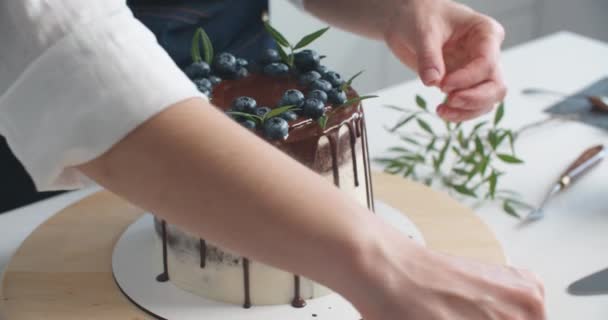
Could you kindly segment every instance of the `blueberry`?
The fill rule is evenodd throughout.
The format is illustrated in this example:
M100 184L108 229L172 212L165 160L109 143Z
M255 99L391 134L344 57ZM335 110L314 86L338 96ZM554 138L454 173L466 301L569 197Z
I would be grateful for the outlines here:
M236 74L237 70L237 61L233 54L223 52L219 54L214 58L213 65L214 70L219 76L228 78L232 77Z
M205 78L200 78L202 79L197 79L193 81L199 90L201 90L204 88L208 90L211 90L213 85L211 81L209 79Z
M302 110L303 114L306 116L316 119L320 118L325 113L324 106L325 108L324 103L319 100L315 99L306 99L303 105Z
M247 77L249 74L248 69L244 67L239 67L237 71L235 77L237 79L241 79Z
M275 76L283 76L289 74L289 66L283 63L277 62L273 63L271 63L265 66L263 70L264 73L268 75Z
M283 139L287 137L289 129L289 126L286 120L280 117L272 117L264 122L264 135L269 139L274 140Z
M214 86L219 85L217 84L221 83L222 79L219 77L212 75L208 77L209 80L212 84Z
M297 119L298 115L293 111L287 111L283 113L278 116L280 117L287 121L293 121Z
M316 71L323 76L324 75L328 72L328 68L327 67L323 65L319 65L315 70Z
M334 89L328 92L328 101L334 105L340 105L344 104L347 100L347 96L345 92L341 90L337 89Z
M256 128L256 122L252 120L248 119L245 120L240 122L241 125L246 128L251 130L255 130Z
M309 87L310 87L311 90L319 90L327 92L331 90L332 90L332 84L325 80L321 79L320 80L316 80L311 83Z
M281 60L281 58L277 50L273 49L266 49L262 55L259 62L264 65L282 61Z
M294 55L294 62L298 69L302 71L306 71L315 70L319 66L320 62L320 57L318 53L313 50L307 49L299 52Z
M297 107L301 107L304 102L305 98L303 93L298 90L294 89L290 89L285 92L279 103L279 106L287 106L289 105Z
M344 81L340 75L340 74L337 73L332 71L328 71L324 76L323 74L323 79L331 83L334 88L339 88L343 83L344 85Z
M247 60L242 58L237 58L236 62L238 67L242 67L247 68L249 64Z
M233 107L234 111L248 113L252 114L255 112L257 104L256 100L250 97L244 96L235 99L232 104L232 109Z
M321 90L313 90L309 92L306 97L309 98L311 98L319 100L324 103L326 103L328 99L328 96L326 92Z
M199 91L203 94L209 98L213 97L212 96L212 91L210 89L203 87L202 88L198 88Z
M258 107L257 109L256 107L254 114L258 116L263 117L272 110L268 107Z
M190 65L184 69L185 74L191 79L201 78L209 76L210 72L210 67L206 62L202 61L200 62L195 62Z
M298 79L301 86L306 86L310 85L313 81L321 79L322 75L315 71L309 71L300 75Z

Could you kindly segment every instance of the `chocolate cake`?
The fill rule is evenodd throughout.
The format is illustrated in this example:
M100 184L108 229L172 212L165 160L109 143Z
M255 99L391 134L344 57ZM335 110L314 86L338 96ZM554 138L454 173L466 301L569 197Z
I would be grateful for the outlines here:
M320 58L313 50L304 50L294 53L291 60L284 61L276 50L270 49L261 61L248 62L225 53L216 56L210 65L198 59L185 71L206 95L211 97L211 102L253 132L334 184L363 205L373 210L370 169L363 111L359 97L348 81L343 81L337 73L329 71L320 62ZM296 308L305 307L307 299L312 299L333 293L328 289L306 278L283 271L223 249L206 240L190 234L157 218L154 222L160 245L159 258L162 262L162 272L156 279L161 282L169 281L183 289L212 300L241 305L246 308L256 305L290 304Z

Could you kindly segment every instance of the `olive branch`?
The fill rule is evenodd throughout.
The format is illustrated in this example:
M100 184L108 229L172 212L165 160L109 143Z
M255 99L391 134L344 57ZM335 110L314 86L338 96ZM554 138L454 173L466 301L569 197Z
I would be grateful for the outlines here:
M385 172L419 181L431 186L439 184L445 187L452 193L484 201L501 201L503 210L514 217L519 217L518 209L529 209L532 207L521 200L517 192L499 189L500 178L506 174L499 166L523 164L523 160L516 155L515 144L518 133L499 126L505 114L504 102L500 104L494 114L493 121L481 121L468 130L464 129L461 123L454 124L442 120L434 113L428 111L427 102L417 94L415 101L417 107L413 109L390 105L384 106L403 114L394 126L385 128L391 133L399 136L404 145L388 148L388 157L374 159L383 165ZM434 122L443 122L443 129L439 130L430 124ZM411 133L415 127L416 133ZM411 129L405 133L406 128Z

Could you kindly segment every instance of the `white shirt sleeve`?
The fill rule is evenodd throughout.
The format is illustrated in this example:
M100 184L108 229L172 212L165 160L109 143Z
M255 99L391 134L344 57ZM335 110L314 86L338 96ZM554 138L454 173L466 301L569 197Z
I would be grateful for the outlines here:
M20 0L0 2L0 133L6 137L8 144L32 177L39 190L78 188L89 182L74 166L92 160L108 150L136 127L168 106L191 97L202 96L157 42L153 34L133 17L124 0Z

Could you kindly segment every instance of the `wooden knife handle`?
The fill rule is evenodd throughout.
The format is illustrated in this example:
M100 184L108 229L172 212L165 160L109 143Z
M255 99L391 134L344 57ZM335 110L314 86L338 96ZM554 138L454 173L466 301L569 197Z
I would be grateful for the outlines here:
M560 181L562 187L566 187L578 177L585 172L600 162L601 158L595 157L600 153L604 151L604 145L598 145L588 149L571 164L562 175Z

